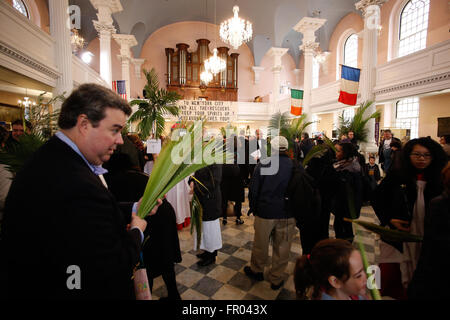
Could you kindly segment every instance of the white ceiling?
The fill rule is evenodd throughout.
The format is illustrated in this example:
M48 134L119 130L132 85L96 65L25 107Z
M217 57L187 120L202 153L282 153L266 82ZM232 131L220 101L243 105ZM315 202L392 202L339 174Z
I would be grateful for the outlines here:
M319 39L322 50L327 50L332 32L340 20L350 12L360 13L355 8L355 4L359 0L243 0L239 1L225 0L120 0L124 10L118 13L113 14L114 24L118 33L135 35L139 44L132 48L135 57L139 57L144 42L151 34L160 28L173 23L185 21L203 21L219 25L223 21L233 16L232 8L236 3L240 8L239 16L252 22L253 26L253 39L248 44L255 58L255 65L259 65L262 58L269 48L274 46L288 48L291 55L298 66L300 54L299 46L303 36L292 29L304 16L318 16L320 10L320 18L328 19L326 23L316 34ZM89 42L98 35L92 24L92 20L97 20L96 11L92 6L89 0L69 0L70 4L80 6L82 15L81 34Z

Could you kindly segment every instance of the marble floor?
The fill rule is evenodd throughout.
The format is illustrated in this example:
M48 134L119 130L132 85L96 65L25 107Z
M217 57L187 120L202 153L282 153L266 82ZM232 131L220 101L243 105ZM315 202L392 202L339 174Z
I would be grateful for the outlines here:
M200 267L196 264L198 260L194 246L194 242L189 226L179 231L180 246L182 253L182 262L175 266L178 289L183 300L295 300L295 291L293 279L293 272L296 259L302 252L298 230L292 245L290 255L290 260L285 271L285 283L279 290L272 290L269 282L265 280L260 282L253 280L246 276L243 269L250 262L254 231L253 225L254 217L244 214L242 218L246 223L236 226L234 217L229 217L226 227L221 224L223 245L216 259L216 263L205 267ZM375 264L379 253L378 238L372 233L366 231L358 227L357 239L364 244L369 264ZM155 278L152 296L154 300L167 296L167 292L162 277ZM377 222L377 219L371 207L363 207L360 219L371 222ZM334 232L332 227L333 215L330 222L330 237L334 237ZM243 214L248 211L247 203L245 203L242 210ZM271 257L271 247L268 253ZM270 266L270 257L267 265Z

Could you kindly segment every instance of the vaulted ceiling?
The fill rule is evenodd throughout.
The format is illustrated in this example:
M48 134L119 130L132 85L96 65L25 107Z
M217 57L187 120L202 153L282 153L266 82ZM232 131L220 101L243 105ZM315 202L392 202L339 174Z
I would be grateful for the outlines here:
M272 47L280 47L289 48L289 52L298 66L300 53L299 47L302 41L302 34L291 29L305 16L327 19L326 24L316 33L322 50L328 50L329 42L332 33L337 24L343 17L352 12L360 14L355 8L355 4L359 0L243 0L239 1L225 0L120 0L124 11L113 14L114 25L118 33L127 34L134 34L139 44L131 49L135 57L139 57L145 40L154 32L160 28L177 22L188 21L201 21L218 25L233 15L232 8L236 3L240 9L239 16L253 23L253 38L248 44L254 56L255 65L259 65L264 54ZM92 20L97 20L96 11L88 0L69 0L69 4L80 6L82 15L81 28L81 34L89 42L98 36L92 24Z

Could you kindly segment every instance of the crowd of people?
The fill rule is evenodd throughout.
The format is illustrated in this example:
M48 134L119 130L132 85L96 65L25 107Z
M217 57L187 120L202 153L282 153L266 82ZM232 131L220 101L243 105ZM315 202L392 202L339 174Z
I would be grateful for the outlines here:
M353 225L346 219L357 219L364 204L372 206L382 226L411 233L423 237L423 242L402 242L380 241L381 294L399 299L444 298L448 281L445 272L450 265L445 258L450 252L449 194L450 190L449 137L442 137L441 145L428 137L415 138L404 145L386 129L377 154L369 154L367 164L352 131L334 143L334 148L323 143L323 152L303 166L303 161L314 146L321 143L320 139L311 139L306 132L290 142L283 136L272 137L269 145L258 128L252 137L246 136L244 131L224 138L226 150L234 156L234 163L210 165L195 172L192 177L183 181L143 219L136 214L157 154L150 154L138 135L121 134L131 110L130 106L114 93L100 86L90 84L79 86L62 105L58 123L60 130L28 160L23 169L12 177L4 166L0 167L1 181L1 271L2 293L8 298L23 297L23 288L27 288L27 295L59 299L135 299L132 278L136 265L145 265L151 290L154 278L162 275L170 300L181 299L176 283L175 264L182 261L177 225L189 215L189 202L193 194L197 196L203 209L198 267L203 267L213 264L222 245L221 224L226 225L230 216L234 216L236 225L244 224L243 214L254 215L254 240L249 263L242 271L255 281L269 280L272 290L277 290L284 285L291 248L298 228L302 253L295 264L294 281L298 298L329 300L366 299L366 275L360 253L353 244L354 240ZM10 144L18 144L25 131L22 120L12 124L12 134L0 126L1 150L7 152ZM68 284L69 270L75 264L82 272L78 290L72 290ZM336 239L329 239L329 225L333 213ZM31 287L26 276L30 270L39 275ZM270 244L273 250L270 269L265 273ZM249 212L242 212L247 187ZM279 168L270 174L265 173L275 162ZM195 250L198 236L193 235Z

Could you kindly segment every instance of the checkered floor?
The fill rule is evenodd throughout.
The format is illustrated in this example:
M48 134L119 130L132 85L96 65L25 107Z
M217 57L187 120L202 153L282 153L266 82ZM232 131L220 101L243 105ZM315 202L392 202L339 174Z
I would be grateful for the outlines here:
M179 231L180 244L182 255L182 262L175 267L178 290L183 300L295 300L295 292L293 280L293 272L296 259L302 253L298 230L291 248L290 260L285 271L285 285L277 290L272 290L268 281L259 282L251 279L246 276L243 269L250 262L254 231L253 225L254 217L243 215L245 223L241 225L235 225L235 217L229 217L227 226L222 225L222 233L223 247L218 253L215 264L204 267L200 267L195 263L199 260L196 256L197 251L193 250L194 240L190 233L190 226ZM370 264L375 264L379 253L378 237L358 227L358 233L357 238L364 243L367 257ZM161 276L154 280L153 295L154 300L167 296L167 291ZM376 218L371 207L363 207L360 219L369 222L377 222ZM334 237L334 232L332 227L333 219L331 214L330 229L330 238ZM245 202L242 210L243 214L248 211L248 206ZM271 247L268 253L271 257ZM270 257L267 265L270 266Z

